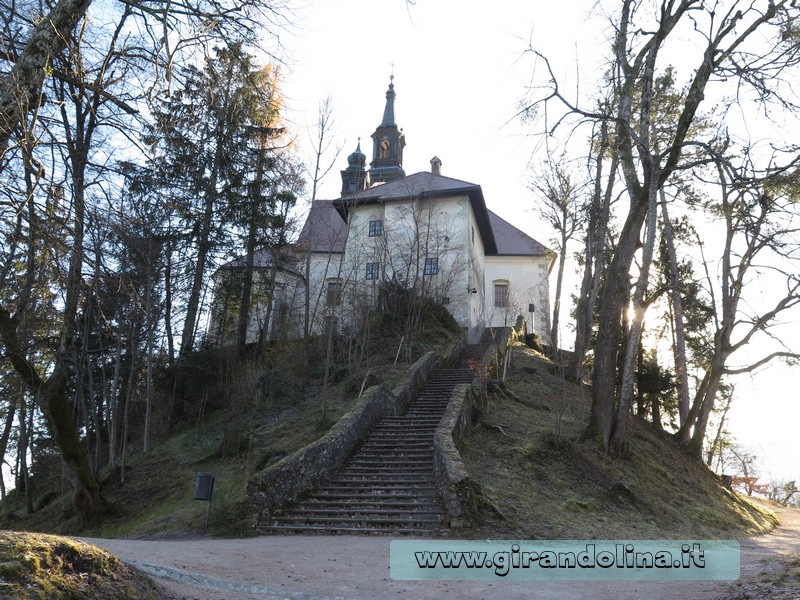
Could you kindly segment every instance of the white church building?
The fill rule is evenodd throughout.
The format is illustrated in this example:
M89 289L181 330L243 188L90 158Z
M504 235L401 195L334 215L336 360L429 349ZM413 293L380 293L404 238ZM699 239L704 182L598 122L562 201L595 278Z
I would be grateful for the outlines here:
M488 209L480 185L445 176L441 172L442 161L432 157L430 170L407 175L403 169L404 134L395 121L395 85L389 84L382 121L372 135L372 159L367 169L367 157L359 147L348 158L348 167L341 172L342 186L340 199L314 201L292 253L294 260L283 260L277 269L268 255L258 257L259 271L254 288L266 286L273 279L270 311L265 310L268 300L255 304L247 337L256 339L263 330L269 339L301 336L308 317L312 333L319 333L331 324L344 329L359 311L377 302L380 285L386 282L413 289L445 305L473 341L487 328L511 325L520 314L529 319L534 308L534 330L544 342L549 342L549 276L556 254ZM225 314L236 303L217 292L209 334L217 344L231 341ZM219 271L217 277L236 266L236 260ZM268 311L270 323L263 322Z

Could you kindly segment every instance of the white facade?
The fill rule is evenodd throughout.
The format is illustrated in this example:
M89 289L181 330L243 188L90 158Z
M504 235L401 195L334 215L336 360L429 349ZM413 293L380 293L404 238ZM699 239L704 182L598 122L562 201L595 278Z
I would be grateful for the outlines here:
M353 305L375 302L378 283L391 281L416 290L445 305L459 324L468 331L471 340L476 340L485 328L512 325L520 314L530 321L530 304L535 306L534 330L544 342L549 340L549 293L548 274L554 260L554 254L528 236L486 209L480 186L424 171L345 196L333 202L346 230L346 241L343 254L342 279L345 296Z

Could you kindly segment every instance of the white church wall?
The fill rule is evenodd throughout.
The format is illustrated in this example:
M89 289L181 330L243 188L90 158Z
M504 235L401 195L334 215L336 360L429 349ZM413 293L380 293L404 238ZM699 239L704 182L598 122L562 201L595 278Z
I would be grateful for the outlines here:
M446 305L462 327L470 327L469 295L467 291L470 263L467 252L468 245L467 226L470 212L467 198L459 197L430 200L423 198L412 201L360 206L351 208L348 239L344 259L344 273L352 274L345 295L349 303L353 304L376 299L379 281L393 281L409 287L416 287L428 296ZM370 236L370 222L381 221L381 234ZM375 264L379 271L377 279L367 280L367 269L373 269Z
M469 254L469 270L466 288L468 292L469 316L469 324L468 341L473 344L478 342L487 322L487 314L485 308L485 279L486 259L484 245L477 222L468 200L464 199L469 220L469 226L466 232Z
M312 253L309 268L309 306L310 334L315 335L323 332L326 317L330 311L327 306L328 290L329 282L338 280L341 274L342 253ZM302 312L301 319L305 320L305 298L303 289L303 297L299 304ZM304 259L300 266L304 271L305 265Z
M488 317L487 326L498 327L513 325L520 314L530 323L529 303L534 305L534 330L546 344L549 340L549 290L547 276L547 259L543 257L509 256L488 256L485 263L485 310ZM496 296L496 286L507 286L507 300L504 307Z

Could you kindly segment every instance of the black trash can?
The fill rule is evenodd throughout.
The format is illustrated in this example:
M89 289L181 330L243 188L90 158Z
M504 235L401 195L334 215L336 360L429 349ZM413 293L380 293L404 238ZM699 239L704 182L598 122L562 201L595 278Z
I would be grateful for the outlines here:
M212 495L215 476L213 473L204 473L196 473L196 478L194 492L194 499L199 500L210 501Z

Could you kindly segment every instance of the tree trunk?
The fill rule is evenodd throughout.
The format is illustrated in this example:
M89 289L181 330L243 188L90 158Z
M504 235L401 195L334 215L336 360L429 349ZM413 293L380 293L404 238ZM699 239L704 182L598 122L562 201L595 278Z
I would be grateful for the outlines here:
M19 464L18 482L23 490L26 509L26 513L30 515L34 512L28 460L28 453L30 446L30 438L29 415L31 411L23 397L20 406L18 442Z
M114 369L108 397L109 426L108 443L108 461L110 470L115 470L117 466L117 460L119 444L119 430L120 400L123 396L119 391L121 380L121 374L122 342L121 337L118 335Z
M561 300L562 287L567 253L566 249L567 243L567 236L562 229L561 244L562 251L560 252L553 309L553 320L550 334L552 349L552 356L554 360L558 360L559 353L558 346L559 341L558 334Z
M150 452L152 419L154 396L153 376L154 370L155 321L154 314L153 292L155 284L152 264L154 256L152 250L152 239L148 239L148 255L151 259L147 261L146 274L145 306L146 342L146 402L143 447L143 453Z
M605 451L608 451L613 425L617 394L616 376L617 372L619 346L622 338L621 323L622 313L626 309L629 297L629 271L638 242L639 235L646 213L647 204L646 200L637 200L633 203L627 219L621 232L618 244L605 278L600 301L600 317L596 345L592 392L592 405L589 423L584 436L599 441Z
M685 330L678 267L678 261L675 248L673 231L668 212L668 207L663 189L661 189L661 196L663 223L663 232L665 244L667 249L670 290L673 312L673 323L675 334L675 343L673 347L674 366L678 381L678 387L680 396L679 403L679 424L683 425L687 419L690 407L688 374L687 367Z
M7 403L6 418L2 433L0 436L0 460L4 460L7 454L8 444L10 440L15 415L17 414L18 402L14 394L8 394L7 399ZM4 479L2 471L2 462L0 462L0 485L2 485L0 491L3 495L2 499L3 503L2 509L2 513L5 513L5 494ZM25 393L23 390L21 393Z
M710 447L706 460L706 464L710 469L712 467L713 459L715 454L718 450L718 446L722 437L722 434L724 430L725 420L731 406L733 396L732 392L727 398L726 404L721 416L714 440Z
M46 17L40 20L33 31L29 40L0 85L0 156L4 155L9 145L9 140L13 131L29 112L34 110L39 106L43 85L52 57L63 51L71 34L86 12L92 0L59 0Z
M647 231L638 280L634 291L632 312L625 350L619 399L610 444L609 453L617 458L623 454L627 436L627 426L633 399L636 358L640 348L640 342L643 330L646 307L645 298L649 280L649 273L654 253L657 223L658 172L655 168L649 176L647 218Z
M195 329L197 321L200 303L200 299L203 285L210 246L210 240L216 191L216 178L212 176L212 182L206 187L204 209L197 245L198 249L193 277L187 305L187 313L184 323L179 356L179 362L193 349Z
M612 193L618 164L616 155L612 156L605 192L602 188L602 165L608 146L608 124L604 121L601 125L600 147L598 153L593 196L590 210L585 247L586 259L579 297L576 308L574 353L573 351L570 369L576 382L582 382L584 378L584 363L589 344L597 298L601 285L604 268L605 245Z

